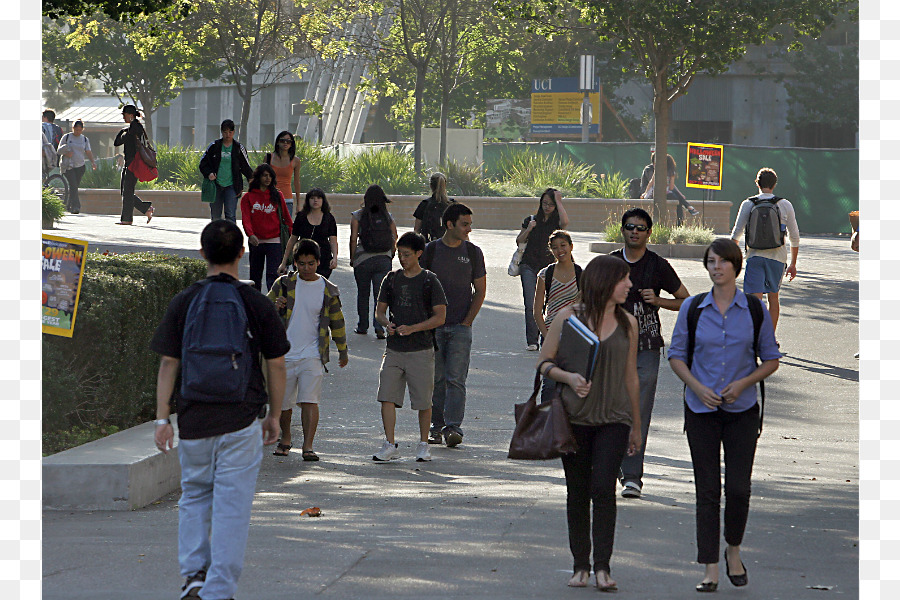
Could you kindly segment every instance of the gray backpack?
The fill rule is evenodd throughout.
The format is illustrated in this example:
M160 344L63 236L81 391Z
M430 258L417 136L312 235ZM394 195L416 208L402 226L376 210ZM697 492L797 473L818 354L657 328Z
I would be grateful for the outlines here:
M785 232L782 226L780 215L776 205L782 198L775 196L768 199L761 199L757 197L751 197L747 199L753 203L745 230L745 243L748 248L763 250L777 248L783 246L785 242Z

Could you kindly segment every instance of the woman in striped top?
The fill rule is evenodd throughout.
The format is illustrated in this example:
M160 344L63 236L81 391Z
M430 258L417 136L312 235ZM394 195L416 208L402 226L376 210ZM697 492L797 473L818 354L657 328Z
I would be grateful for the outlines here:
M538 271L533 313L543 341L555 316L562 310L581 301L580 284L581 267L574 263L572 254L573 244L570 234L563 230L556 230L549 237L549 248L557 261ZM555 386L555 382L545 378L542 389L542 400L549 399Z

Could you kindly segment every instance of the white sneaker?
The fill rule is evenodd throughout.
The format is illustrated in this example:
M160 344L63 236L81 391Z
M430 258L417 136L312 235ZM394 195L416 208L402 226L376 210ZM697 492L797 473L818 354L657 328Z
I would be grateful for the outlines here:
M397 444L392 444L386 440L385 440L381 449L375 454L373 456L373 461L384 462L399 459L400 455L399 449Z
M641 486L637 482L629 481L625 483L620 495L624 498L640 498L642 494Z
M421 462L431 461L432 457L429 446L428 442L419 442L417 446L416 457L416 461Z
M526 348L527 351L537 351L539 348L537 344L529 344Z

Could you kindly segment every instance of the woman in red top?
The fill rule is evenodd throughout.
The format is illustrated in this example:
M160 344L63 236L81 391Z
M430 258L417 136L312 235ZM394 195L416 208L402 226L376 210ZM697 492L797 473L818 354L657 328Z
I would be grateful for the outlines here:
M261 291L261 278L265 264L267 290L271 288L277 276L277 271L282 256L281 223L290 231L292 223L283 195L276 187L276 174L269 164L261 164L254 171L248 192L241 197L241 209L242 225L247 236L250 250L250 276L256 289Z

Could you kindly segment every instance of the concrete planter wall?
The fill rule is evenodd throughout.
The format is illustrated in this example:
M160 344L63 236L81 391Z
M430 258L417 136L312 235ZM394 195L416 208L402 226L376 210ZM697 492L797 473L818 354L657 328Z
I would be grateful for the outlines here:
M525 216L534 213L538 206L538 198L459 197L455 199L466 204L474 211L474 224L476 228L518 230ZM610 219L617 221L625 210L632 207L640 207L650 211L653 200L567 198L563 201L570 218L569 230L579 232L597 232ZM140 197L153 203L157 216L210 218L209 206L200 201L200 191L190 192L159 190L137 191ZM83 213L117 215L121 213L121 197L118 190L85 189L80 192ZM703 223L718 233L730 232L730 202L696 202L695 207L702 212L698 217L689 217L687 222ZM423 196L391 195L390 210L400 228L411 228L414 224L412 214ZM331 193L327 198L338 224L349 224L350 213L361 206L363 195ZM674 215L677 202L669 201L669 213Z

